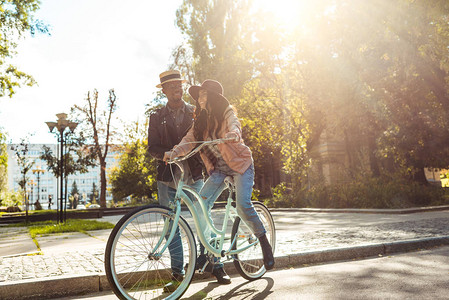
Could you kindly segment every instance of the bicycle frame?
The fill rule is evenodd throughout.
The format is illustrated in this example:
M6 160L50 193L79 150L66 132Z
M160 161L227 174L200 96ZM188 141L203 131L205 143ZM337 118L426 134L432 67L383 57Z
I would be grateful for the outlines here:
M207 211L204 201L195 189L184 183L184 171L180 162L190 157L197 152L206 144L221 142L225 141L221 139L203 143L198 147L187 155L181 158L174 160L169 163L175 163L181 170L181 176L177 185L177 189L175 197L175 204L174 212L170 217L165 220L164 227L161 237L151 253L156 257L160 257L168 247L174 237L181 212L181 200L185 203L193 218L195 227L200 241L208 251L217 257L223 257L238 254L253 246L259 244L257 239L252 243L242 248L232 249L236 243L237 237L241 238L245 236L236 235L227 250L223 250L227 227L229 219L235 219L235 216L238 216L237 211L232 205L232 198L233 192L230 182L225 180L229 193L226 206L224 219L221 230L217 229ZM209 241L210 237L206 237L204 232L207 227L218 236L213 239L218 242L218 248L212 246ZM185 191L193 195L199 203L202 211L198 212L194 204ZM199 212L205 216L206 224L202 224L199 218ZM169 237L166 240L164 246L158 252L158 249L162 244L170 229Z

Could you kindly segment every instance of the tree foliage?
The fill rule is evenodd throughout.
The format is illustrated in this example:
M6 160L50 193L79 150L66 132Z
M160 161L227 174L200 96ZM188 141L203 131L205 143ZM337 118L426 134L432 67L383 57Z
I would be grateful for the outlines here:
M21 84L32 85L36 83L33 77L20 70L10 62L16 53L17 42L27 33L33 35L37 32L48 33L48 27L41 20L35 20L33 15L39 8L40 0L34 0L22 1L14 0L5 0L0 2L0 97L7 95L11 98Z
M92 204L97 204L98 195L99 195L98 189L95 183L96 182L93 182L92 187L92 189L90 195L90 199Z
M154 164L151 160L151 158L146 155L147 151L147 142L138 140L127 144L126 143L124 151L120 158L119 167L112 170L110 177L112 188L112 192L114 199L122 199L131 196L134 198L147 198L151 196L155 190L155 171Z
M7 187L8 175L7 171L8 167L8 158L6 140L5 134L0 131L0 198L3 198L3 196L7 191Z
M66 134L65 152L63 157L64 165L63 167L66 178L70 175L78 173L84 173L88 172L88 168L96 165L96 157L95 153L91 151L91 149L86 146L86 140L82 132L81 132L79 136L75 136L72 134ZM59 177L61 172L60 161L58 158L48 146L44 145L42 148L43 152L39 159L46 160L47 168L55 177Z
M420 1L370 1L369 3L349 0L336 2L331 13L326 16L326 9L331 3L324 1L325 5L307 25L308 34L298 35L295 60L303 62L297 68L303 76L303 90L307 96L307 108L318 113L319 118L308 118L308 124L325 123L327 131L343 140L348 161L348 172L353 178L367 171L379 176L379 168L392 161L394 168L408 169L416 180L425 181L423 169L430 166L447 167L447 122L448 113L447 106L447 71L444 67L448 52L447 47L449 41L446 34L440 34L447 30L447 4L441 1L431 3Z
M123 146L123 151L119 159L119 165L111 170L110 176L113 198L119 200L129 196L140 199L147 199L151 197L156 188L156 162L152 157L147 154L147 144L146 131L148 127L148 122L141 123L136 122L131 126L127 126L128 129L126 133L127 139Z
M242 88L242 84L250 78L252 69L247 55L244 37L250 34L250 30L241 30L246 28L250 29L249 19L246 18L249 8L247 1L205 1L185 0L177 12L176 24L187 39L185 45L181 45L173 55L181 70L186 70L191 84L198 83L210 78L220 81L225 88L225 93L229 98L238 95Z
M177 25L188 40L173 52L174 63L185 69L194 84L208 78L218 79L224 86L225 94L237 108L244 128L245 141L253 151L256 168L256 184L268 179L271 168L283 170L278 180L273 172L268 183L274 186L281 181L289 181L297 188L310 184L311 166L320 166L320 147L338 143L344 156L341 162L346 180L356 180L362 176L380 176L398 174L425 184L424 167L448 168L449 164L449 126L448 77L449 67L449 6L447 1L401 0L358 1L354 0L321 0L303 5L297 16L297 24L289 31L280 29L278 22L268 13L257 11L251 8L251 1L231 1L225 0L203 1L185 0L177 13Z
M76 209L76 207L78 204L80 192L79 191L76 181L74 180L72 184L72 185L69 198L70 203L70 207L73 209Z
M284 173L290 175L296 183L300 181L300 177L304 170L305 145L308 133L307 128L301 118L304 108L300 94L286 86L286 75L279 73L280 68L290 73L287 61L281 59L288 45L283 32L275 23L270 22L271 15L263 12L251 13L251 1L184 1L177 14L177 25L187 37L187 46L181 47L182 53L175 51L173 55L175 63L179 63L179 57L183 58L180 65L181 70L187 64L196 76L189 76L199 82L208 78L216 79L223 84L225 95L236 108L242 123L245 142L252 149L256 168L256 182L264 194L270 193L270 187L279 183ZM185 53L189 53L190 63L185 62Z
M29 141L26 139L22 139L20 143L16 146L11 148L15 154L18 166L19 166L21 177L18 183L24 194L26 193L26 186L29 180L28 173L34 167L35 161L31 159L28 155L29 147Z

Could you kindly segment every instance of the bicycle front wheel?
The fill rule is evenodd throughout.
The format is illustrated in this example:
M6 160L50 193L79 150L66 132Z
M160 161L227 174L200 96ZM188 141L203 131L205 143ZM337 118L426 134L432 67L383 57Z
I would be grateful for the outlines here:
M158 253L166 243L166 239L170 231L162 237L164 226L171 228L173 217L169 209L159 206L147 206L138 208L123 217L114 228L108 240L105 252L105 270L110 285L115 294L121 299L179 299L187 289L193 277L196 260L196 246L194 237L191 229L184 218L180 217L178 225L179 238L174 237L171 246L162 253ZM184 276L173 277L171 268L175 265L180 266L185 272Z
M263 276L266 272L263 260L263 255L260 243L257 244L245 250L234 257L234 265L241 276L248 280L254 280ZM238 217L234 221L231 238L232 242L236 237L236 241L233 247L234 250L242 248L254 243L257 239L248 226ZM270 212L266 206L259 202L253 202L253 205L261 220L265 228L267 238L271 245L273 253L275 252L276 235L274 222Z

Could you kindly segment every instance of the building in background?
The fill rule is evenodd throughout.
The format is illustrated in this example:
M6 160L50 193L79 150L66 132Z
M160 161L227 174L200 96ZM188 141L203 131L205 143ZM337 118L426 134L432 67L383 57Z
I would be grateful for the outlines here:
M43 152L43 146L49 147L54 154L59 156L59 148L57 144L29 144L27 158L31 161L35 161L32 170L40 169L44 172L34 172L30 171L26 174L30 181L26 188L29 191L30 203L35 203L39 195L39 201L44 209L48 209L49 198L51 200L51 208L56 210L59 187L59 180L48 170L46 161L39 159ZM67 195L69 198L73 185L75 181L79 192L79 202L84 203L91 201L89 197L92 192L94 183L98 192L100 191L100 166L88 168L88 172L83 174L80 173L69 175L67 183ZM21 180L21 171L16 158L15 151L11 149L20 145L17 144L7 144L8 158L8 186L9 190L20 191L19 181ZM106 159L108 169L118 164L118 147L111 148ZM106 199L108 202L112 200L112 196L109 191L111 186L108 183Z

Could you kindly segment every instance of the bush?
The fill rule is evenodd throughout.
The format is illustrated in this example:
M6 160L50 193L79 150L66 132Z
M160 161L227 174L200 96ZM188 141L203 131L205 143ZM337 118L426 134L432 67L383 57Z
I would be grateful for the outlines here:
M4 192L0 194L0 199L2 199L1 204L2 202L2 206L6 206L10 207L19 206L23 204L23 194L20 192L8 191L10 192Z
M304 198L305 192L302 190L292 191L292 189L287 186L286 183L280 183L274 188L272 188L272 197L264 200L263 203L269 207L305 207Z
M325 208L403 208L421 206L449 204L449 192L444 188L430 185L425 186L412 182L401 179L365 177L361 179L344 184L328 186L314 186L308 190L300 189L289 193L284 183L282 183L273 189L273 197L265 201L265 204L271 207L302 207Z

